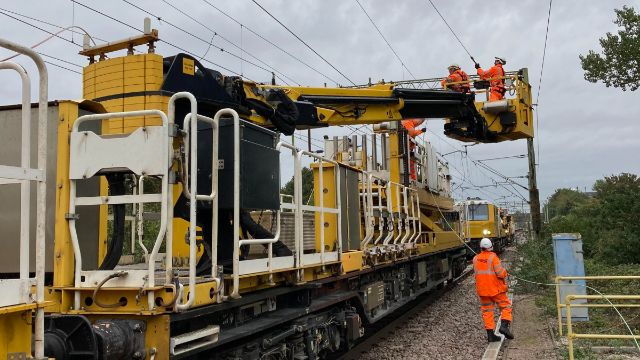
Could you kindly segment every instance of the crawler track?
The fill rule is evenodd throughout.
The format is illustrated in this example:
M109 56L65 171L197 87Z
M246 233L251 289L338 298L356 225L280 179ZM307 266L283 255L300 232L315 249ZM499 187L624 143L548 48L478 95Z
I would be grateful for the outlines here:
M388 316L365 329L365 336L351 349L347 352L330 357L330 359L349 360L356 360L361 358L362 353L370 350L373 345L383 342L400 327L407 322L412 319L427 306L435 302L460 282L468 277L473 271L472 267L467 267L461 276L454 279L443 288L426 293L422 295L393 312L398 316Z

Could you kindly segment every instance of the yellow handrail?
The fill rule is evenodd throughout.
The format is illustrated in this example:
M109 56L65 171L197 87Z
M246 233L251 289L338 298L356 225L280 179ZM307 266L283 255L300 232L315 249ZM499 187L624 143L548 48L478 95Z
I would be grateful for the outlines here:
M605 300L609 299L624 300L640 300L640 295L567 295L565 299L567 326L567 340L569 360L574 360L574 354L573 343L574 339L616 339L635 340L640 339L640 335L614 334L596 334L574 333L572 327L571 312L571 308L580 305L580 307L593 307L594 305L611 307L638 307L639 304L591 304L587 303L581 304L576 304L572 305L572 301L581 299L590 300L595 300L600 299Z
M561 302L560 295L560 281L565 280L571 280L569 281L578 280L640 280L640 276L628 275L630 276L558 276L555 278L556 300L557 313L558 323L558 332L561 337L563 334L563 328L562 323L561 308L566 307L566 304ZM599 304L603 306L594 306L595 304L589 306L585 306L574 304L573 307L604 307L609 305L607 304ZM611 299L613 298L607 295L607 298ZM592 295L597 297L601 295Z
M558 327L559 335L562 336L563 332L561 308L566 308L567 335L569 360L574 360L574 354L573 343L574 339L618 339L635 340L640 339L640 335L612 334L590 334L574 333L572 327L571 308L587 308L591 307L598 308L616 308L621 307L636 308L640 307L639 303L620 303L614 304L610 300L640 300L640 295L602 295L584 295L570 294L565 296L564 304L560 298L560 281L589 280L640 280L640 276L628 275L630 276L557 276L555 279L556 297L556 301L558 321ZM608 304L594 303L588 303L572 304L573 300L606 300Z

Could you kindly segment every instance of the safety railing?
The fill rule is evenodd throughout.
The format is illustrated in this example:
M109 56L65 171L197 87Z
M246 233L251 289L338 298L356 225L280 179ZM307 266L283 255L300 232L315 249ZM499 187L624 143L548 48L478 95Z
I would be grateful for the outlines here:
M558 331L559 335L563 336L562 309L566 309L567 305L561 297L560 287L564 286L585 287L584 281L595 281L630 280L628 281L636 280L640 280L640 275L636 276L632 275L623 275L619 276L555 276L556 304L557 311ZM567 294L565 297L569 295L573 296L573 300L577 299L578 294ZM580 307L586 307L581 304L573 304L573 308ZM584 282L577 284L571 284L576 281ZM566 314L566 318L569 319L569 314ZM607 299L611 297L607 295ZM627 295L619 295L623 297ZM602 307L600 306L592 306L595 307ZM610 305L605 304L606 306Z
M36 168L32 168L30 162L31 145L30 138L31 134L30 79L22 66L12 62L0 62L0 69L10 69L16 71L20 75L22 84L21 119L21 157L20 166L0 166L0 184L21 184L20 199L20 228L19 279L0 279L0 307L30 303L31 281L29 277L30 235L30 189L31 181L37 182L36 206L35 263L35 282L36 286L35 301L38 305L35 311L34 341L35 357L39 359L44 357L44 309L42 305L44 301L45 258L46 194L48 86L48 72L45 64L41 57L31 49L4 39L0 39L0 47L28 56L36 63L39 74L38 118L37 157L38 163Z
M640 295L567 295L565 301L567 328L567 343L569 360L573 360L575 355L574 352L574 341L577 339L584 339L593 340L597 339L616 340L634 340L636 341L640 339L640 335L635 335L630 333L626 334L599 334L577 333L573 332L572 315L572 308L576 308L580 307L587 308L591 307L622 308L639 308L640 304L636 303L612 303L612 301L619 300L631 300L636 301L640 300ZM606 300L608 303L587 303L573 304L573 300Z
M142 250L144 255L145 262L148 261L148 250L145 245L143 241L144 235L144 203L135 203L133 211L136 216L136 231L138 240L138 244ZM144 180L145 176L141 175L138 179L137 193L140 195L144 195ZM135 246L136 245L132 244L132 254L136 253L135 252Z
M296 192L298 187L294 186L294 196L285 195L281 195L280 208L275 214L276 220L276 230L273 238L255 239L240 239L234 235L233 274L233 289L230 296L235 298L239 296L239 280L241 276L257 273L268 273L270 283L273 283L273 273L285 269L292 269L296 266L299 246L298 237L298 229L295 228L296 235L294 243L295 249L292 256L273 257L273 244L280 240L281 230L282 226L281 215L281 211L293 211L296 219L298 204L302 202L300 192L299 197ZM240 259L239 251L241 246L247 245L266 245L267 254L266 258L250 259ZM294 166L298 166L295 160L297 154L294 147L284 143L277 143L276 150L281 152L282 148L292 149L292 156L294 160ZM301 172L296 169L294 171L294 183L300 182ZM239 185L239 172L236 174L234 169L234 183L238 185L234 187L234 197L235 195L235 190ZM239 218L239 196L237 202L234 198L234 219L236 210ZM234 143L239 145L239 132L235 138ZM234 225L234 232L235 232L238 227ZM234 160L240 157L236 154Z
M363 242L362 246L363 250L367 250L372 253L385 253L388 247L384 246L394 237L395 225L393 215L393 205L391 199L391 194L390 185L388 181L378 176L372 174L368 174L367 178L369 182L368 188L374 188L375 183L375 193L371 191L372 200L370 204L373 221L377 224L378 235L370 237L373 241ZM366 249L369 244L373 245L370 249Z
M640 339L640 335L624 334L599 334L577 333L573 332L573 314L571 309L582 308L640 308L640 303L613 303L613 301L622 300L640 300L640 295L628 295L624 294L606 295L600 294L596 295L568 294L562 299L560 290L561 286L586 287L585 281L613 281L618 280L627 281L640 280L640 276L629 275L631 276L558 276L555 278L556 300L558 328L559 335L562 336L564 332L562 318L563 320L562 311L564 309L565 313L567 332L566 331L569 359L574 360L574 341L577 339L616 339L627 340ZM589 300L604 300L606 303L590 303ZM574 303L579 300L581 303Z
M166 233L169 190L168 192L169 148L168 119L164 113L158 110L137 111L80 116L74 123L70 138L70 165L69 169L70 191L69 212L67 216L75 259L75 287L94 287L96 283L107 284L103 279L121 278L110 283L125 287L155 287L155 258L159 251L163 238L172 234ZM148 260L149 266L148 270L118 272L111 270L103 270L83 271L83 264L79 238L76 228L76 206L111 205L148 202L161 202L161 222L155 244ZM77 181L92 177L100 170L116 167L128 168L138 175L158 176L162 178L161 194L155 194L77 197L76 193ZM149 115L159 116L162 120L162 126L140 128L127 137L111 145L94 133L87 131L79 132L79 126L85 121L100 121L113 118L122 118ZM74 308L80 308L80 291L75 291ZM149 296L149 308L154 308L154 299ZM170 249L167 249L167 258L170 263ZM99 153L104 155L103 159L97 159ZM96 151L100 149L109 151ZM132 157L132 153L138 155Z
M73 124L70 136L70 163L69 168L70 190L69 210L67 218L75 260L75 279L74 308L80 308L81 288L94 288L93 300L96 305L105 308L121 307L120 303L106 304L97 301L97 292L102 288L112 288L117 287L147 289L148 310L156 308L154 293L156 289L156 259L164 242L165 248L164 271L164 283L159 286L175 286L170 282L173 277L172 244L173 194L169 186L169 172L173 154L169 126L175 122L175 101L180 98L188 98L191 103L191 114L197 114L197 106L194 96L188 93L176 93L169 100L168 109L169 117L159 110L146 110L101 114L85 115L78 118ZM77 220L76 207L106 205L137 204L141 210L144 203L160 203L160 224L153 246L146 259L147 269L105 270L83 270L82 253L80 249L80 242L76 227ZM105 196L76 196L77 182L90 178L106 170L120 171L127 168L139 178L139 189L138 194ZM163 121L161 125L147 126L141 127L129 134L115 137L102 137L90 131L80 131L80 126L85 122L138 116L157 116ZM194 295L196 257L194 251L190 248L189 284L192 289L186 304L175 303L178 309L190 306L193 302ZM142 184L144 177L158 177L161 181L161 189L159 193L145 193ZM196 115L191 115L191 121L196 122ZM173 291L178 296L180 288ZM195 217L190 221L195 224Z
M193 112L186 115L183 124L185 149L190 153L183 161L185 168L183 172L183 195L189 200L189 289L187 303L176 302L176 310L185 310L191 307L195 301L196 287L197 244L196 243L197 230L196 225L198 201L210 202L212 207L211 230L211 280L215 281L218 291L221 286L221 280L218 273L217 259L218 239L218 151L219 125L221 117L227 115L232 116L235 122L239 121L237 113L231 109L224 109L217 111L213 119ZM212 127L211 182L211 193L207 195L198 194L197 174L198 168L198 121L206 123ZM218 296L216 300L220 302L222 296ZM194 97L191 104L195 104ZM192 106L192 111L197 110Z
M297 155L299 164L301 164L303 156L309 157L318 161L319 182L317 187L321 190L318 194L319 202L318 206L299 203L300 213L301 217L295 221L300 224L300 232L299 245L301 249L303 245L302 233L304 234L302 215L305 211L310 212L319 213L320 225L320 253L308 254L301 254L300 266L304 266L319 263L323 265L328 261L339 261L342 249L341 212L341 191L340 168L338 162L323 157L317 154L304 150L300 150ZM335 207L329 207L325 206L324 191L324 164L332 164L334 169L334 175L333 184L335 187ZM325 214L336 214L336 243L333 251L326 251L326 246L324 225L325 221ZM303 189L300 188L300 195Z
M386 180L369 172L362 171L361 195L363 207L361 211L364 222L365 235L361 243L361 248L372 254L381 254L393 251L400 251L413 248L420 237L422 232L422 225L420 219L418 191L398 183Z
M241 276L258 273L268 273L270 281L273 281L273 272L294 268L298 269L299 281L304 281L301 272L304 267L319 265L323 266L329 263L339 262L342 247L340 214L341 215L339 168L339 164L335 161L305 150L301 150L284 142L279 142L276 146L277 151L284 153L284 149L289 150L294 164L294 195L281 195L280 210L276 212L277 227L273 238L265 239L240 239L236 232L238 227L234 225L233 284L233 289L230 295L233 299L239 297L239 281ZM305 203L302 192L302 161L303 157L310 157L318 162L318 187L324 190L324 172L326 163L334 167L334 174L333 185L336 190L335 207L325 206L325 201L322 191L318 196L318 204L310 205ZM336 215L336 229L335 245L331 251L326 250L327 243L325 237L325 231L321 230L319 234L319 249L312 253L304 253L304 213L318 213L320 223L324 224L326 214L332 214ZM292 256L273 257L272 245L280 240L281 228L281 214L284 211L294 212L294 247ZM245 245L267 245L267 257L256 259L240 259L240 247ZM236 193L234 188L234 223L239 223L239 196L235 199ZM234 184L240 184L239 169L236 174L236 161L234 161ZM239 132L235 133L234 127L234 143L239 145ZM233 159L240 159L237 155Z

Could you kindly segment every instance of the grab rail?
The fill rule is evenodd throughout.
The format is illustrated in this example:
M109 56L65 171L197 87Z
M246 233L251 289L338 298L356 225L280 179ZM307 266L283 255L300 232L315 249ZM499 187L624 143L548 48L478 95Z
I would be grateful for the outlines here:
M47 158L47 123L48 101L48 70L42 58L34 50L7 40L0 38L0 47L8 49L29 56L34 62L39 72L38 121L38 133L37 148L38 170L29 169L28 177L21 177L20 180L27 180L38 181L36 199L36 235L35 266L36 292L35 301L38 305L35 311L34 354L36 358L44 358L44 309L41 305L44 301L45 253L46 220L45 216L46 206L46 180ZM24 138L30 138L30 131L25 132L25 128L30 130L30 86L24 87L28 80L23 69L13 66L11 62L2 62L3 66L10 67L19 72L23 84L22 99L23 131L22 136L24 152ZM20 277L28 276L28 266L25 271L22 261L25 251L21 249ZM21 167L30 169L30 164L25 166L26 154L22 153ZM21 204L23 204L26 190L21 190ZM26 225L21 221L21 233ZM23 181L22 188L28 187ZM10 167L5 167L4 170L10 170ZM29 126L24 125L26 121ZM30 152L30 142L28 147Z

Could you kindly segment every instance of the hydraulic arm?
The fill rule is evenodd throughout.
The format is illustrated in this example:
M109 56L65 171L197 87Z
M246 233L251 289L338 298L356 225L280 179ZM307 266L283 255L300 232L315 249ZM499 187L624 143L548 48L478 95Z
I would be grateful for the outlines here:
M490 143L529 137L533 136L530 86L527 81L526 69L506 74L505 79L513 98L495 102L477 101L476 95L487 91L482 81L475 81L477 92L463 93L441 89L420 89L410 82L376 84L364 87L348 88L326 88L281 86L260 84L233 77L224 76L218 72L204 67L195 59L184 53L164 59L164 82L161 89L172 93L183 91L190 91L201 101L207 103L215 109L223 106L235 108L244 119L289 134L295 130L331 126L371 124L413 118L446 118L445 135L459 140Z

